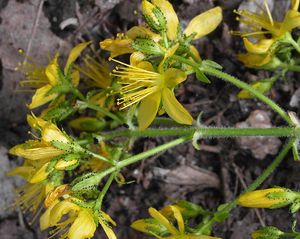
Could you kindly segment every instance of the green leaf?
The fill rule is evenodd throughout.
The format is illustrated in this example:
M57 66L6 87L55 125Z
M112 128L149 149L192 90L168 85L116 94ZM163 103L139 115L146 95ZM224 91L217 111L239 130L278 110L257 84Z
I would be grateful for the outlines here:
M210 84L211 82L201 70L197 68L194 68L196 74L196 78L200 81L207 84Z

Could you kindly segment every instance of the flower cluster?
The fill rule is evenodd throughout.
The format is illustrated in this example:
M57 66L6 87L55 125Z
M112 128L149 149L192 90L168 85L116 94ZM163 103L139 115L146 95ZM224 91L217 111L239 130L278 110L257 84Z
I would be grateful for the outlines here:
M258 68L275 69L280 66L282 62L285 62L286 57L293 50L289 46L296 47L297 52L299 49L298 44L294 42L291 36L291 30L300 26L300 14L298 10L299 6L299 0L291 1L291 6L284 16L282 21L275 21L272 16L271 12L266 1L264 3L265 10L261 13L250 12L244 9L243 10L235 11L235 13L239 15L238 20L249 28L247 32L235 32L243 37L243 40L247 53L241 54L238 55L238 59L243 62L247 67Z
M116 93L120 95L118 100L121 110L138 104L138 118L139 128L143 130L151 124L158 113L162 114L166 112L172 119L181 124L191 125L193 121L192 117L189 113L179 102L175 97L174 90L178 85L186 80L187 76L186 70L194 70L190 66L183 63L178 65L178 61L175 60L176 56L182 56L190 58L196 62L201 61L199 54L195 47L190 42L196 40L210 33L218 26L222 19L222 11L220 7L216 7L205 12L197 16L191 20L186 29L182 30L180 26L178 18L171 4L166 0L142 0L142 10L145 21L145 24L141 26L135 26L125 33L119 33L115 39L107 39L99 43L101 48L111 52L111 59L120 65L113 71L112 76L116 77L120 86ZM130 54L130 64L123 63L113 58L125 54Z

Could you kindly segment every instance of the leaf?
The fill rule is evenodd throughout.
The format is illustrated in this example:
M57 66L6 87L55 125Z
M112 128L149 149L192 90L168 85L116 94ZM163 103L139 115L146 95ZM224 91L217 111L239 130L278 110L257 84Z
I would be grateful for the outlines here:
M207 84L210 84L211 82L201 70L197 68L194 68L196 74L196 78L200 81Z

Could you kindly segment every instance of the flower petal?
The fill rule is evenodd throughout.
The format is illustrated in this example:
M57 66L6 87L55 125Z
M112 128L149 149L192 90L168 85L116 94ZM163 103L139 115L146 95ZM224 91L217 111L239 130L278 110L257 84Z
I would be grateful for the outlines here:
M50 214L55 205L61 201L57 200L53 202L50 207L47 208L45 212L41 215L40 220L40 228L42 231L52 226L50 222L51 218L50 219Z
M115 226L116 224L109 215L105 213L102 210L101 213L100 211L101 215L99 218L99 222L106 234L109 239L117 239L117 238L114 232L108 223L108 222L114 225Z
M35 171L34 167L28 166L19 166L21 167L16 167L9 171L6 175L9 176L13 176L18 175L22 177L26 180L29 180Z
M71 51L69 55L64 69L64 73L67 74L68 71L71 64L74 63L81 53L87 46L91 44L91 41L87 42L81 43L75 46Z
M169 68L168 70L164 72L165 81L166 87L172 88L179 84L187 79L187 75L182 71L175 68Z
M192 116L189 113L177 100L174 95L174 94L170 89L166 88L165 88L162 93L162 99L163 107L166 111L169 116L177 122L181 124L184 124L191 125L193 120Z
M47 95L47 93L51 90L52 86L49 84L46 85L36 90L35 94L33 95L31 103L28 106L29 109L33 109L45 104L54 99L57 97L57 94L53 94Z
M222 20L222 9L219 7L215 7L197 16L191 20L184 32L184 34L188 36L196 32L196 37L195 35L194 40L198 39L208 34L214 30L219 25Z
M158 211L154 208L150 207L149 210L148 209L150 215L157 220L164 226L166 227L170 234L171 233L173 235L178 235L179 233L179 232L175 227L173 224L171 224L169 220Z
M140 104L138 114L138 121L139 129L142 130L146 129L153 121L156 116L158 110L160 105L161 99L161 92L157 92L155 93L150 95L143 99Z
M257 42L258 43L253 43L246 38L243 38L244 44L245 47L247 51L251 53L258 54L266 53L270 48L274 42L274 40L273 38L269 39L263 39Z
M18 156L23 157L30 160L38 160L47 159L55 157L64 153L64 152L55 148L51 146L48 146L36 140L29 140L25 142L25 143L17 145L10 149L9 152L10 154Z
M50 172L47 170L48 168L49 163L44 164L34 175L33 175L29 181L31 183L37 183L42 181L46 179L48 176Z
M286 14L283 22L280 29L280 33L283 34L292 30L300 26L300 12L292 10L289 10Z
M46 68L45 71L45 73L49 81L50 85L54 86L55 85L58 83L58 68L59 70L58 62L58 58L59 54L57 52L54 57Z
M152 3L155 5L159 8L160 8L164 15L166 19L167 23L167 35L170 40L174 40L177 38L177 34L179 25L179 21L176 13L174 10L172 4L168 2L170 1L164 0L152 0Z
M158 42L161 38L162 37L158 34L153 32L149 29L145 27L139 26L134 26L126 32L126 36L133 40L137 38L141 38L150 39L156 42Z
M71 211L79 211L80 209L80 207L73 203L68 201L64 200L55 205L51 211L50 216L50 226L53 226L57 224L65 214L67 214Z
M255 54L249 53L247 54L238 54L237 56L238 60L239 60L245 64L245 66L250 67L259 67L265 65L271 61L272 59L271 55L269 54Z
M120 55L134 52L134 50L131 46L132 40L130 39L105 39L104 41L100 42L100 46L103 50L110 51L111 53L111 57L113 58Z
M77 217L70 228L68 234L68 238L71 239L86 239L91 238L93 237L96 230L96 225L93 218L92 212L86 209L81 209Z

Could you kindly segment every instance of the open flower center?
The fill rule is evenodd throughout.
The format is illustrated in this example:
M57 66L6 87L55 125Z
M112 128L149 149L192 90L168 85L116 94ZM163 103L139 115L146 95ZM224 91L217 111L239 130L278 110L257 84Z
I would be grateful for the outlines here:
M164 81L164 77L162 74L124 63L114 59L111 59L121 65L121 66L116 67L113 71L111 75L119 78L118 82L121 86L118 92L122 95L118 100L117 104L121 105L121 109L126 108L134 104L139 102L146 97L162 89Z

